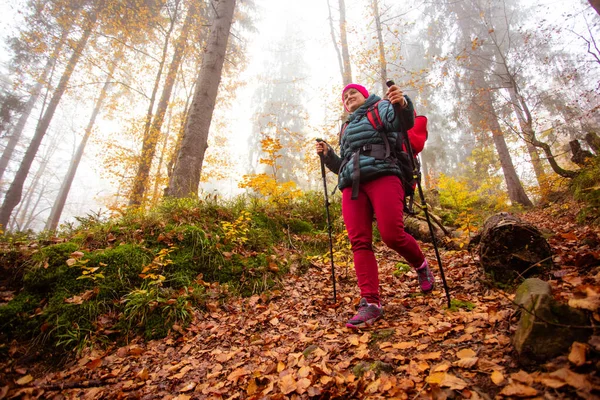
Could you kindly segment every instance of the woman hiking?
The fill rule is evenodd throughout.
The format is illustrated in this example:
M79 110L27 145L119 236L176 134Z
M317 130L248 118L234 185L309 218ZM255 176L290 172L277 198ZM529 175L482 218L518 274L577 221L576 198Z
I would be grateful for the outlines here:
M343 105L350 114L340 134L340 153L339 157L327 143L319 141L316 145L317 154L322 155L325 165L338 176L338 184L342 194L342 212L353 254L354 266L361 295L357 314L346 323L347 328L357 329L369 326L384 315L379 290L378 266L372 246L372 224L374 213L377 218L377 225L384 243L403 257L417 270L421 291L426 292L433 290L434 278L422 251L414 238L405 232L403 219L404 193L400 169L397 164L389 159L389 148L393 148L401 128L408 130L414 126L414 108L410 99L395 84L388 88L385 100L368 92L364 86L351 83L342 90ZM366 112L375 104L383 125L383 132L376 131ZM399 104L400 110L396 116L394 104Z

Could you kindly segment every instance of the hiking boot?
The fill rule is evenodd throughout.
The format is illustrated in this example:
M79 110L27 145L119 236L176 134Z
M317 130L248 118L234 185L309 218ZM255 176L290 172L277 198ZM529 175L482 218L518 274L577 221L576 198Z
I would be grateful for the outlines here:
M434 277L431 270L428 266L427 260L424 260L423 264L418 268L416 269L418 276L419 283L420 287L423 292L428 292L432 290L434 286Z
M358 311L356 315L346 323L346 327L354 329L362 328L370 326L377 320L383 316L383 308L372 304L371 305L367 303L366 299L362 298L360 301Z

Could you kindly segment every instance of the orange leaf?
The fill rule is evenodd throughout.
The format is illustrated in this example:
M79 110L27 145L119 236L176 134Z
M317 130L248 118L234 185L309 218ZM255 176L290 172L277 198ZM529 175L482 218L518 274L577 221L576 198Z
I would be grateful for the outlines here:
M441 352L437 351L438 352L433 352L421 354L417 356L418 359L425 360L430 360L439 359L441 356Z
M584 365L586 361L587 345L579 342L574 342L568 357L569 361L575 365L580 366Z
M179 392L187 392L193 390L196 386L196 382L189 382L189 383L179 390Z
M494 370L491 375L491 379L494 384L499 385L503 383L505 379L503 374L500 371Z
M31 382L32 382L34 378L30 375L29 374L27 375L22 377L16 381L16 384L21 385L26 385Z
M530 385L533 383L533 378L526 372L522 370L521 370L516 373L512 373L510 376L513 380Z
M287 395L288 394L297 390L297 383L293 377L292 375L285 375L287 376L282 377L279 383L280 388L282 393Z
M98 358L93 360L92 360L87 363L86 366L88 369L93 370L95 369L102 364L102 358Z
M249 374L249 371L244 367L242 367L235 370L228 375L227 379L235 383L240 377L244 376Z
M426 382L433 385L437 385L441 387L448 387L453 390L461 390L465 388L468 384L463 380L451 374L444 372L435 372L426 378Z
M505 396L529 397L537 395L537 390L528 386L523 385L518 383L512 383L501 389L503 390L499 393Z

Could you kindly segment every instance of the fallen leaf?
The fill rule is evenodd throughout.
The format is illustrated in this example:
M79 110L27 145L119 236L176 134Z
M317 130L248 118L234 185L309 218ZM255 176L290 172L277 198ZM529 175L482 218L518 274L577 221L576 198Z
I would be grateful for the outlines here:
M416 346L416 342L412 341L414 342L403 342L395 344L392 347L395 349L406 350L404 349L412 348Z
M500 394L506 396L529 397L537 395L537 390L528 386L522 384L516 383L511 383L502 389Z
M463 380L451 374L444 372L435 372L426 378L426 382L433 385L437 385L441 387L448 387L453 390L461 390L465 388L468 384Z
M136 375L137 378L144 381L148 379L149 373L147 368L145 367L141 369Z
M86 364L86 367L91 370L93 370L95 369L102 364L102 358L97 358L90 361Z
M436 365L431 368L431 372L444 372L448 371L451 367L452 366L450 362L446 361L442 361L442 362Z
M83 257L84 255L84 253L80 251L76 251L72 253L71 254L70 256L75 259L78 259Z
M228 375L227 379L235 383L238 379L242 376L248 375L250 372L244 367L242 367L235 370Z
M305 378L309 376L311 372L311 367L309 366L302 366L298 372L298 376L301 378Z
M522 370L521 370L516 373L512 373L510 376L513 380L530 385L532 384L534 380L532 376L531 376L526 372Z
M193 390L196 386L197 385L196 382L189 382L189 383L179 390L179 392L187 392Z
M306 378L301 378L297 383L296 392L301 395L311 386L311 382L310 379Z
M579 342L574 342L570 352L568 358L570 362L577 366L581 366L585 364L586 360L586 355L588 347L587 345Z
M370 394L374 394L378 392L381 389L379 389L381 381L380 379L376 379L376 380L372 382L366 387L365 392L366 393Z
M441 352L437 351L438 352L433 352L420 354L416 357L419 359L424 360L430 360L439 359L441 356Z
M501 385L504 382L505 378L503 374L500 371L494 370L491 375L490 377L493 383L497 385Z
M476 357L477 353L475 351L466 348L461 350L456 354L459 359L468 358L472 358Z
M582 287L577 287L574 293L574 298L569 299L568 305L575 308L585 309L591 311L597 311L600 307L600 294L596 288L589 286Z
M574 387L576 389L584 392L588 392L592 390L592 386L585 375L579 374L572 371L567 368L562 368L549 374L544 374L546 381L541 383L547 384L546 382L550 383L550 381L563 382L570 386Z
M477 357L472 357L470 358L462 358L454 363L454 365L458 366L458 367L467 369L473 367L478 362L479 358Z
M246 388L246 393L251 396L255 394L258 390L258 385L256 379L250 379Z
M32 375L28 374L28 375L22 377L16 381L16 384L21 385L21 386L26 385L33 381L34 377L33 379Z
M295 391L297 387L297 383L293 377L292 375L287 375L283 377L280 379L279 384L282 393L286 395L290 393Z

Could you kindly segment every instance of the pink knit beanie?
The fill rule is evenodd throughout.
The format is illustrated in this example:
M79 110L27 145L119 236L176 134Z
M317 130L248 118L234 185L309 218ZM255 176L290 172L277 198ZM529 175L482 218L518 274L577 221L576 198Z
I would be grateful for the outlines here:
M368 91L365 87L358 84L350 83L343 89L342 94L342 102L346 111L349 111L346 107L344 100L344 94L347 90L351 89L355 89L362 94L365 98L365 99L369 97L369 95Z

